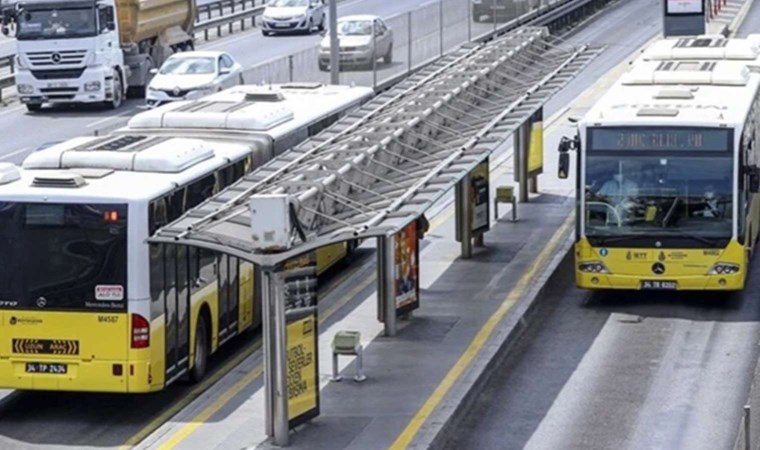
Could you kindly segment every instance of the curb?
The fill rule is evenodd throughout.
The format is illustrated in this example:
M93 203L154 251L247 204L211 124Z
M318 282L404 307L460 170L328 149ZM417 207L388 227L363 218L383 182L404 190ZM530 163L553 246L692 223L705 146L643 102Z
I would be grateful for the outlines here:
M568 227L557 251L541 272L532 281L532 286L512 310L494 330L494 334L478 356L451 389L443 403L429 417L416 436L409 448L414 449L439 449L443 448L471 409L472 405L494 375L501 364L509 355L512 348L538 317L537 312L544 306L545 293L556 270L565 259L572 256L572 247L574 240L573 227Z

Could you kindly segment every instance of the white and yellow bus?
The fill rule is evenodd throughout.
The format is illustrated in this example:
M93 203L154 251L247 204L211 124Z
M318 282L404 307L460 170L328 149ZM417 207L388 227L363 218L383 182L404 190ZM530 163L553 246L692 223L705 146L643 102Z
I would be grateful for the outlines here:
M1 163L0 169L0 388L132 393L158 391L184 375L196 381L206 373L208 356L230 338L258 324L260 311L255 302L252 265L204 250L150 246L145 242L151 233L222 190L260 164L319 131L372 96L371 89L353 87L288 85L262 91L260 87L243 86L200 100L167 105L134 118L128 127L106 136L73 139L29 155L20 167Z
M744 287L750 259L760 228L758 202L758 164L756 139L760 138L760 35L744 39L725 39L721 36L661 40L652 45L578 123L578 136L560 142L560 176L568 175L569 149L578 150L575 268L577 286L590 289L671 290L739 290Z

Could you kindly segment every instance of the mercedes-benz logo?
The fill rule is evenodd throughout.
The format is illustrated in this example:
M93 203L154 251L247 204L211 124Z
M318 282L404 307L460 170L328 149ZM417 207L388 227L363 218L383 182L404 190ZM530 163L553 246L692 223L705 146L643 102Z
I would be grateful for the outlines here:
M47 302L45 298L43 297L41 297L37 299L36 303L39 308L43 308L45 307Z
M54 64L58 64L61 62L62 58L61 54L57 52L53 52L51 56L51 60Z
M652 272L655 274L660 275L664 273L665 271L665 267L662 263L658 262L657 262L652 265Z
M173 94L176 96L178 96L179 95L181 91L179 87L175 87L173 90Z
M9 321L10 325L15 325L17 322L17 320L15 316L11 316Z

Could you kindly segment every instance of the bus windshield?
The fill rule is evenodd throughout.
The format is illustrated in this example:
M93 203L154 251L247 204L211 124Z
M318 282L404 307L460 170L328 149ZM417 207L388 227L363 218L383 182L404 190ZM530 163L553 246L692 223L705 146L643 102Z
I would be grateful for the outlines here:
M0 309L15 309L102 311L126 310L127 252L127 205L106 204L0 203L0 303Z
M25 9L18 14L18 28L16 37L20 40L76 38L97 36L95 9L90 7L73 7L71 8L49 9Z
M693 245L709 247L732 237L733 189L733 161L728 151L721 155L692 155L655 154L622 156L613 156L607 152L596 154L592 152L587 152L585 184L585 209L583 213L586 235L593 244L607 245L612 242L634 241L638 238L674 239L679 241L690 240Z

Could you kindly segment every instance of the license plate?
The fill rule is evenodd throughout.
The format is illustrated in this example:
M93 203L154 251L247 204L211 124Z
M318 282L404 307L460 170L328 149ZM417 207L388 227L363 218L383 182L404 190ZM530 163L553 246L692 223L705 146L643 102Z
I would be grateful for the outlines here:
M273 26L279 28L284 28L289 27L289 24L287 23L274 23Z
M43 363L35 362L33 363L26 363L26 372L29 373L57 374L67 374L67 365L59 363Z
M68 83L64 82L55 82L51 83L48 83L48 87L51 88L63 88L68 87Z
M641 289L650 290L677 290L677 281L646 280L641 282Z

